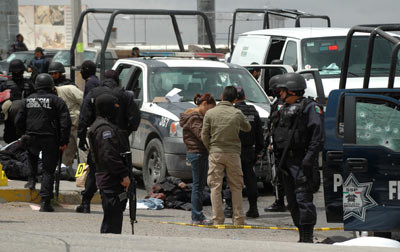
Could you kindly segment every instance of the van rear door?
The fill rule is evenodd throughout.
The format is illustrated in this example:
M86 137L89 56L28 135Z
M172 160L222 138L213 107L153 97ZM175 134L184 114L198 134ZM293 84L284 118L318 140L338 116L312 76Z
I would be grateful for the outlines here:
M236 45L231 59L231 63L234 63L240 65L250 65L254 62L256 62L260 65L264 63L265 59L264 58L269 47L270 42L271 38L270 36L258 35L244 35L240 36Z
M400 89L386 89L387 93L355 92L346 92L344 98L345 113L344 120L343 167L343 217L345 230L362 230L391 232L400 230L400 220L399 216L400 208L400 104L399 100Z

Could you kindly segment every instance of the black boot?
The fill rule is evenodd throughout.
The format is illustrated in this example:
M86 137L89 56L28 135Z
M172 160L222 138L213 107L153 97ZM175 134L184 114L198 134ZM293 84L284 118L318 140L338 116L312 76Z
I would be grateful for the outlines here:
M303 229L300 225L300 227L298 227L299 234L299 238L298 242L301 243L303 240L302 241L303 237Z
M41 203L41 206L39 211L42 212L54 212L54 208L51 206L50 199L43 199Z
M250 205L249 209L246 213L246 217L254 218L258 218L260 216L258 210L257 204L257 200L252 200L250 203L249 201Z
M76 212L81 213L90 213L90 202L82 200L82 203L78 206L76 208Z
M305 243L313 243L313 232L314 226L312 225L304 225L301 227L302 231L300 241L300 242Z
M27 189L33 190L35 189L36 181L36 177L30 177L29 176L28 181L24 186L24 188L29 188Z
M265 212L285 212L286 210L286 208L283 202L281 202L275 201L273 204L265 208L264 209Z

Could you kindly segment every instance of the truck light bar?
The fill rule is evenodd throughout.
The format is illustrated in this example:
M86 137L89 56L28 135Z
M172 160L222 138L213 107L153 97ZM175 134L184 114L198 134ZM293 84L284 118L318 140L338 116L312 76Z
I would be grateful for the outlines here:
M143 51L139 54L143 57L170 57L189 58L211 58L224 59L224 54L222 53L213 53L193 52L143 52Z

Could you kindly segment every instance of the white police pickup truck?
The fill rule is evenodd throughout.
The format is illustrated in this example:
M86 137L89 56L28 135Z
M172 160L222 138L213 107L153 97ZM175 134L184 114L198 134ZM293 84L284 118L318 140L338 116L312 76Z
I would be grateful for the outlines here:
M346 39L349 29L345 28L299 27L297 28L285 28L267 29L248 32L241 34L234 49L230 62L244 66L249 65L255 62L259 64L265 64L278 63L292 66L295 71L314 69L318 69L323 83L326 98L332 90L339 88L339 82ZM348 71L349 78L347 82L347 88L362 88L363 84L363 78L365 71L365 61L367 54L368 41L369 35L360 33L356 33L352 40L350 59ZM372 60L371 77L371 87L386 87L388 79L389 66L393 45L379 37L375 42ZM308 86L306 90L306 96L316 97L315 85L312 79L307 81ZM267 90L270 76L266 71L263 77L262 84ZM400 85L398 79L394 86Z
M143 178L146 188L150 187L168 174L183 179L191 178L191 166L186 160L186 148L182 136L182 130L179 125L179 115L189 108L195 107L193 100L195 93L211 93L218 102L225 85L241 86L245 90L248 103L255 106L264 122L266 121L270 110L270 101L261 87L248 71L240 66L216 61L193 59L165 58L136 58L134 59L119 59L112 68L120 73L120 78L122 86L135 93L135 98L141 109L142 119L138 130L130 136L131 150L133 154L133 165L137 170L142 170ZM179 91L180 98L173 103L164 98L174 89Z

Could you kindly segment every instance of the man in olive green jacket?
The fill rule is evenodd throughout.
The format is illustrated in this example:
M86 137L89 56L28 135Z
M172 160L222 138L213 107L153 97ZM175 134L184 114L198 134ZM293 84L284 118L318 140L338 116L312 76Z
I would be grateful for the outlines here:
M228 183L232 193L233 215L233 225L244 225L244 216L242 204L243 175L241 167L240 152L241 154L241 142L239 136L240 131L248 132L251 131L251 126L241 111L235 108L232 103L237 98L237 91L235 87L231 86L227 86L224 90L222 96L222 101L215 108L211 109L205 114L202 131L202 139L204 146L209 150L209 168L207 181L211 191L211 199L213 211L213 221L214 225L224 224L225 217L223 212L221 191L224 176L226 171Z

